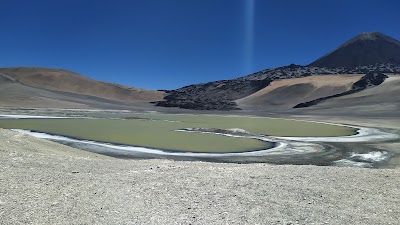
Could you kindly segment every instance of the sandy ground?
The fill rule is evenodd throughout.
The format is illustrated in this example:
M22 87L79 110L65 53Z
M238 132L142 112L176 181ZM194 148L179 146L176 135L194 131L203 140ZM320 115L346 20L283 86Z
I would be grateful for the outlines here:
M344 92L350 90L353 84L360 79L363 75L360 74L356 75L350 75L318 75L299 78L279 80L274 81L268 86L244 98L236 100L236 102L241 109L266 109L275 111L285 109L290 109L294 106L300 103Z
M398 187L400 180L400 170L348 168L305 166L276 166L265 164L226 164L195 162L180 162L165 160L126 160L110 158L74 149L55 143L31 137L17 132L0 129L0 224L192 224L400 224L400 195Z
M364 117L368 118L373 117L377 118L382 117L400 117L400 76L396 75L397 76L390 76L385 82L378 86L373 87L357 93L340 97L329 99L314 106L301 109L295 109L290 113L301 114L309 114L330 115L334 117L341 116L351 116L354 118Z
M335 87L337 86L341 87L344 86L347 90L351 89L352 84L359 80L363 75L360 74L356 75L344 75L340 75L340 80L337 75L317 75L299 78L288 79L280 80L273 81L270 85L244 98L237 100L239 101L250 98L258 97L268 93L278 88L298 84L305 84L303 83L311 84L316 87L331 86Z

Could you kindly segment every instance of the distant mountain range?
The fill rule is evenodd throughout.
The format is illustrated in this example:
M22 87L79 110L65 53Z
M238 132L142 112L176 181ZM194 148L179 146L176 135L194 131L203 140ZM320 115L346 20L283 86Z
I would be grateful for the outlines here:
M400 73L400 42L381 33L373 32L371 33L363 33L350 40L332 52L324 56L307 66L292 65L271 69L267 69L247 76L229 80L223 80L200 84L186 86L175 90L167 91L167 94L163 101L154 102L157 106L172 107L176 107L201 110L232 110L250 106L258 108L267 107L273 109L279 108L285 103L273 103L269 104L265 101L249 103L244 101L246 97L270 86L274 82L286 79L303 78L308 76L325 75L333 75L337 76L347 74L358 74L360 79L366 74L372 71L376 72L380 72L381 79L384 80L384 73ZM315 100L309 98L314 96L316 99L339 94L341 90L349 90L341 88L338 89L332 88L326 83L325 91L320 90L317 93L314 89L315 85L310 84L307 90L296 87L293 98L284 97L285 102L291 102L294 97L300 101L284 106L291 108L303 102ZM269 102L276 102L277 99L284 94L288 96L295 90L287 90L279 95L274 92L273 95L263 97L270 99ZM341 79L347 79L342 76ZM332 91L326 91L330 88ZM303 99L301 95L305 95Z
M186 86L175 90L152 91L115 84L97 81L67 70L35 67L0 68L0 107L11 107L78 108L126 108L143 103L147 107L153 107L149 102L156 106L171 107L199 110L258 110L274 112L291 111L335 107L346 107L350 108L362 104L369 105L380 104L391 110L400 110L400 99L395 96L400 96L400 76L394 74L400 74L400 42L381 33L374 32L360 34L319 59L306 66L297 65L293 64L277 68L263 70L243 77L229 80L222 80Z

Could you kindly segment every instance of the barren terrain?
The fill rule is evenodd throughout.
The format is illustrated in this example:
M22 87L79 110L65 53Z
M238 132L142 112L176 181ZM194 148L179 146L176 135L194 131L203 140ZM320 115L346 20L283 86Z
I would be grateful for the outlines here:
M400 173L398 169L371 169L303 166L274 166L266 164L226 164L195 162L185 162L162 160L122 160L80 151L54 143L34 138L14 131L0 130L0 162L2 166L0 173L0 215L4 224L132 224L303 224L398 224L400 212L400 196L397 185L400 181Z
M274 81L268 86L246 97L236 101L239 107L244 109L253 108L259 109L264 108L272 111L276 110L289 109L300 103L344 92L350 90L353 84L363 76L361 73L356 75L317 75L299 78L279 80Z
M18 68L0 68L0 107L7 107L66 108L126 108L137 102L148 102L162 99L165 93L158 91L152 91L115 84L98 81L88 78L67 70L44 68L23 67Z
M400 75L390 75L381 85L370 88L360 92L345 96L329 99L314 106L309 107L302 110L294 110L293 113L309 113L325 115L329 114L331 115L344 116L346 115L358 117L400 117Z

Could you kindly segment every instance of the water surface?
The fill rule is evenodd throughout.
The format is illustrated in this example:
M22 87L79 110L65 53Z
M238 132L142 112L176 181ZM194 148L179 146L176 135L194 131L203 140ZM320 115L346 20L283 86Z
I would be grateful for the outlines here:
M177 132L177 130L184 128L195 128L226 129L239 128L248 132L250 134L240 134L246 136L268 135L277 136L315 136L319 137L352 135L356 132L353 128L316 123L281 119L228 116L188 115L142 114L135 114L131 115L111 115L108 117L119 117L120 119L26 119L0 120L0 128L30 130L80 139L119 144L146 147L174 151L205 152L221 153L230 152L241 152L261 150L273 147L274 143L248 138L229 137L221 135L200 133Z

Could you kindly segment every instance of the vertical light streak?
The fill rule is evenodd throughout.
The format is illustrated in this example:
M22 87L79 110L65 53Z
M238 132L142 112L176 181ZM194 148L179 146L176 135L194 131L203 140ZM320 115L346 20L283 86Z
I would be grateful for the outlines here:
M244 68L246 73L248 73L252 72L253 63L254 47L254 39L255 7L255 1L257 0L244 0L245 2L245 21L244 26L245 24L244 33Z

